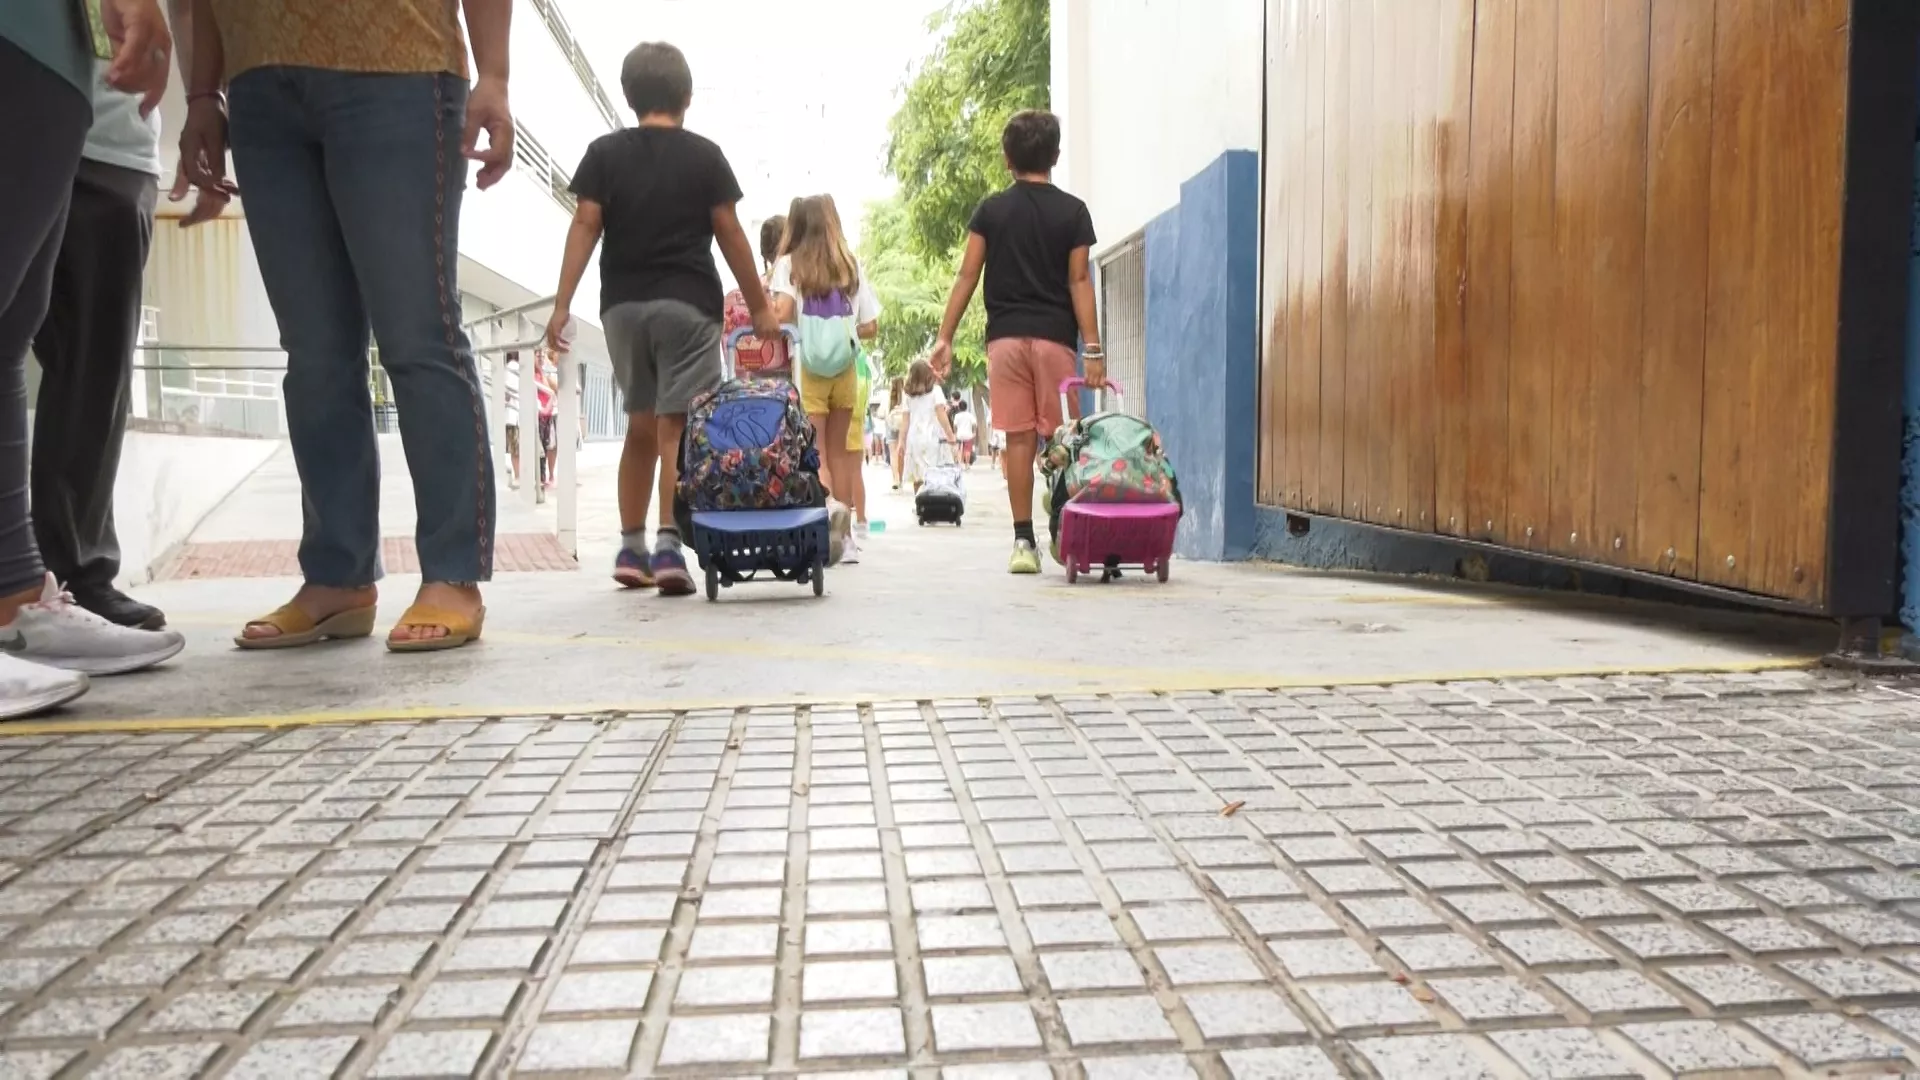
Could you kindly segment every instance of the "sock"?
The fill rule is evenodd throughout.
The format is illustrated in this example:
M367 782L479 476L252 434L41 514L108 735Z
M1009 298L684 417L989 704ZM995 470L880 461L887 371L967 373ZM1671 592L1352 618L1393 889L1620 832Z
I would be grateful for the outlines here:
M650 552L648 545L645 526L635 529L622 531L622 540L624 549L635 554L644 556Z
M1023 542L1037 547L1032 521L1016 521L1013 526L1016 542Z
M682 542L677 528L669 527L662 527L657 532L655 548L655 552L677 552L681 550Z

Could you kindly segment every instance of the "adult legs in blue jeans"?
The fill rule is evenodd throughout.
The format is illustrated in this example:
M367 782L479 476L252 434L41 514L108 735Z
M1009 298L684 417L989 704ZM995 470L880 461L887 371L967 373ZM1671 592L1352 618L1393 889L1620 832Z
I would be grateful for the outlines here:
M231 144L259 263L289 359L285 393L290 438L303 490L302 588L292 607L246 628L245 639L293 638L339 614L369 608L380 575L379 464L367 378L369 329L394 388L404 450L414 485L418 523L415 537L424 581L415 612L394 629L395 643L463 636L456 624L482 612L477 584L491 577L495 504L482 394L469 341L459 327L456 230L467 165L459 150L467 83L451 75L366 74L271 66L244 73L230 85Z

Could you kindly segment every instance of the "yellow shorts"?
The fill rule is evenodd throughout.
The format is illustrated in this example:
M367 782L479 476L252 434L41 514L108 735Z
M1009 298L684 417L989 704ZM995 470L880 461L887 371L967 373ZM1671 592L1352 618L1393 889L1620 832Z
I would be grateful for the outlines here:
M836 410L857 410L860 406L858 402L858 368L851 363L846 370L834 377L826 378L799 370L800 392L804 411L811 417L823 415Z

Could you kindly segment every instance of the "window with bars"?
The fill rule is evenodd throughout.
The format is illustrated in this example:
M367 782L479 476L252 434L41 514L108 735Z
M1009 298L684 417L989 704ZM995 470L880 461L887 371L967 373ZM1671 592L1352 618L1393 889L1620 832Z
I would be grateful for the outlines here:
M1127 414L1145 418L1147 410L1145 315L1145 240L1143 234L1136 234L1100 256L1097 265L1102 337L1107 356L1107 374L1123 389L1122 403Z

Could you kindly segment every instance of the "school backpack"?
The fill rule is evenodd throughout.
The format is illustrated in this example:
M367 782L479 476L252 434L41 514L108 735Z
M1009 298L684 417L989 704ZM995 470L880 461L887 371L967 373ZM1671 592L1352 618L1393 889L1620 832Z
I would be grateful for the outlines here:
M1040 465L1051 531L1057 543L1065 504L1072 501L1099 503L1182 503L1174 467L1167 458L1160 435L1146 421L1120 412L1107 412L1064 423L1048 445Z
M826 491L819 475L820 460L813 443L813 432L794 384L784 379L733 378L695 399L690 407L680 453L679 496L688 510L758 510L825 506Z
M801 365L807 375L828 379L836 378L860 360L861 351L858 342L852 301L841 290L835 289L825 297L805 299L798 320Z
M750 375L787 369L789 363L784 339L766 343L750 333L740 339L735 360L735 375ZM735 331L752 328L752 317L742 291L736 289L725 297L723 323L723 340L730 340Z

